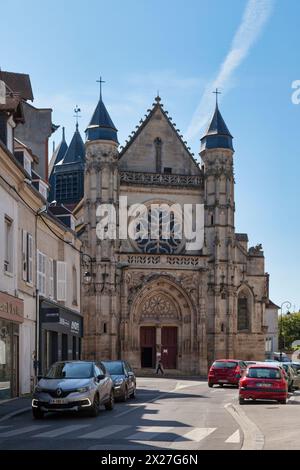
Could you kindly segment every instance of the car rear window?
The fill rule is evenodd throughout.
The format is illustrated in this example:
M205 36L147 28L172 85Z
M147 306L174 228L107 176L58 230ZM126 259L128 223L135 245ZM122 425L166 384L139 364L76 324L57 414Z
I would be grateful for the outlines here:
M237 367L238 363L233 361L216 361L213 363L213 367L216 368L233 368Z
M247 377L252 378L257 378L276 379L281 379L281 374L279 369L273 368L256 368L253 367L249 368L247 373Z

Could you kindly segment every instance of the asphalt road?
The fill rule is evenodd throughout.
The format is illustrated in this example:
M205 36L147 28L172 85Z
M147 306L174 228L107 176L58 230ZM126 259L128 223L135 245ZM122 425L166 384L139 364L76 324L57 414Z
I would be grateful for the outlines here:
M50 414L40 421L33 420L29 412L1 423L0 428L0 450L20 449L66 449L117 450L142 449L146 450L173 449L209 450L214 449L240 449L242 445L243 435L236 421L224 407L228 403L236 401L237 393L236 388L208 388L206 381L163 378L139 378L137 398L123 403L116 403L113 411L101 410L97 419L75 414Z

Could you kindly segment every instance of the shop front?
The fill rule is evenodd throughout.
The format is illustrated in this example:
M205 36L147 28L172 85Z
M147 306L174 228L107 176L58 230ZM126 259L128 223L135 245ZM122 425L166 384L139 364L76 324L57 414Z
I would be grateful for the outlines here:
M64 360L79 360L81 357L81 342L83 334L83 318L79 313L48 300L40 300L40 341L39 353L40 375L44 374L54 362Z
M24 321L24 311L23 300L20 299L0 291L0 401L18 396L19 392L19 330L20 326Z

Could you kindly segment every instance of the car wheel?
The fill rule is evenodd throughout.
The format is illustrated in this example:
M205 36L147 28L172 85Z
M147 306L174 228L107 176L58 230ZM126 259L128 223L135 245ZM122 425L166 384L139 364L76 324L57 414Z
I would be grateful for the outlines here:
M124 391L124 393L122 397L121 396L121 401L124 402L126 402L128 398L128 390L127 386L125 386Z
M246 402L245 401L244 398L240 397L239 398L239 404L242 405Z
M34 420L35 419L43 419L44 415L44 412L38 408L32 408L32 412Z
M283 405L284 405L288 402L287 401L286 399L282 400L279 400L279 403Z
M108 402L105 405L105 409L108 410L113 410L114 406L114 394L112 390L110 396L110 397Z
M100 404L99 400L99 396L97 393L94 398L94 400L92 406L90 410L90 416L95 417L97 417L99 413L99 408Z
M136 386L134 386L134 388L131 394L130 395L131 400L132 399L136 398Z
M212 383L208 383L208 387L211 388L213 387L213 384Z

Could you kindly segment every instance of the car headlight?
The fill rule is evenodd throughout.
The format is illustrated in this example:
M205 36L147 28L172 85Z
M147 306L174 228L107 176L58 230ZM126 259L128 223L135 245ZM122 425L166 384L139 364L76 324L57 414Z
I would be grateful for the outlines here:
M90 390L90 386L87 386L79 388L77 390L78 393L84 393L89 391Z
M114 385L121 385L123 383L124 379L120 378L118 380L117 378L114 382Z

